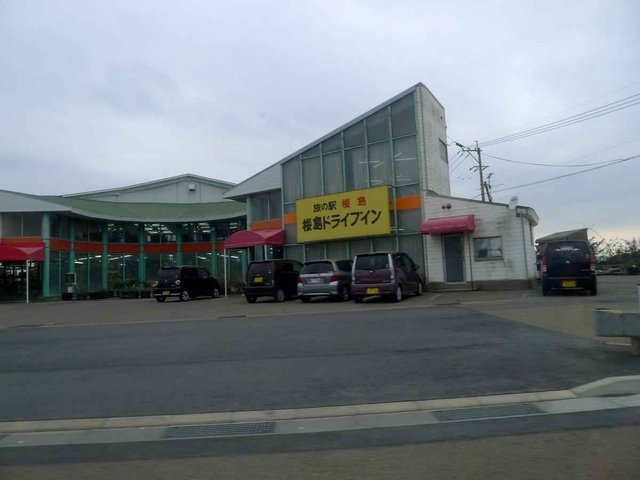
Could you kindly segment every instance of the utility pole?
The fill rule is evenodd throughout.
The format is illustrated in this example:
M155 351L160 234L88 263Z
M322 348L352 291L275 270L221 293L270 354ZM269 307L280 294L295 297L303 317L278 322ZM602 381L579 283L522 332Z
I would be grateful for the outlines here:
M484 202L486 201L485 192L485 184L483 176L483 170L489 167L487 166L483 166L481 159L481 150L479 147L477 139L475 142L476 148L471 148L467 147L457 142L453 142L463 151L469 153L472 158L478 163L478 165L470 168L479 172L480 185L482 201ZM477 158L470 154L474 151L477 155ZM489 201L492 201L491 197Z
M494 202L493 201L493 198L491 192L492 187L491 182L491 177L494 173L490 173L487 177L487 179L484 183L484 185L486 192L487 197L490 203Z

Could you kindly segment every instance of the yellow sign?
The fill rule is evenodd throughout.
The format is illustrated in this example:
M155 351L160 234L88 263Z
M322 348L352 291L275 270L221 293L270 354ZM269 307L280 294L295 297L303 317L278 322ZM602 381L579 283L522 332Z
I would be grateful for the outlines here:
M384 186L297 200L296 204L296 214L297 242L302 243L315 241L390 234L390 219L388 187Z

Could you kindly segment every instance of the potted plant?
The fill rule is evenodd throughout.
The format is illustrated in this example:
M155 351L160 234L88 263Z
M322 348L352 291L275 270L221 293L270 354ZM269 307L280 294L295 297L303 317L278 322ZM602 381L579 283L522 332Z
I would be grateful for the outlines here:
M143 285L143 289L140 290L140 298L151 298L152 294L152 292L153 282L149 281L145 281Z
M85 300L87 299L87 295L86 292L80 291L79 291L75 293L74 298L76 300Z
M139 291L138 286L140 282L138 278L131 277L125 282L123 290L120 293L120 299L135 299L139 298Z
M61 299L64 301L68 301L73 300L73 293L71 292L62 292L61 295Z

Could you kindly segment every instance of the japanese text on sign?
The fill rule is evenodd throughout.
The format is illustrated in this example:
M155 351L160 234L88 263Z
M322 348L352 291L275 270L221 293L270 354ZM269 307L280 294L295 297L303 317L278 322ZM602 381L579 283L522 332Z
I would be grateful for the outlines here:
M333 239L390 234L389 198L387 186L372 188L299 200L296 203L297 242L306 242Z

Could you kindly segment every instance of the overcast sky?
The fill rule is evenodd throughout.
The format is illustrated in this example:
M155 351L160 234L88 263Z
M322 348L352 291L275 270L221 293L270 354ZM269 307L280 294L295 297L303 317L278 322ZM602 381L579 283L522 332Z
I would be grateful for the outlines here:
M449 138L466 145L544 125L640 93L640 3L636 0L522 1L318 1L112 0L106 1L0 0L0 189L40 194L60 194L122 186L189 172L237 183L412 85L422 81L446 107ZM541 219L535 235L588 226L607 238L640 236L640 159L541 185L505 189L581 170L506 163L488 155L524 162L572 165L595 163L640 154L640 104L590 121L482 149L498 203L517 195L520 203L535 208ZM471 198L479 194L478 178L469 171L470 160L456 161L457 146L451 145L453 195Z

